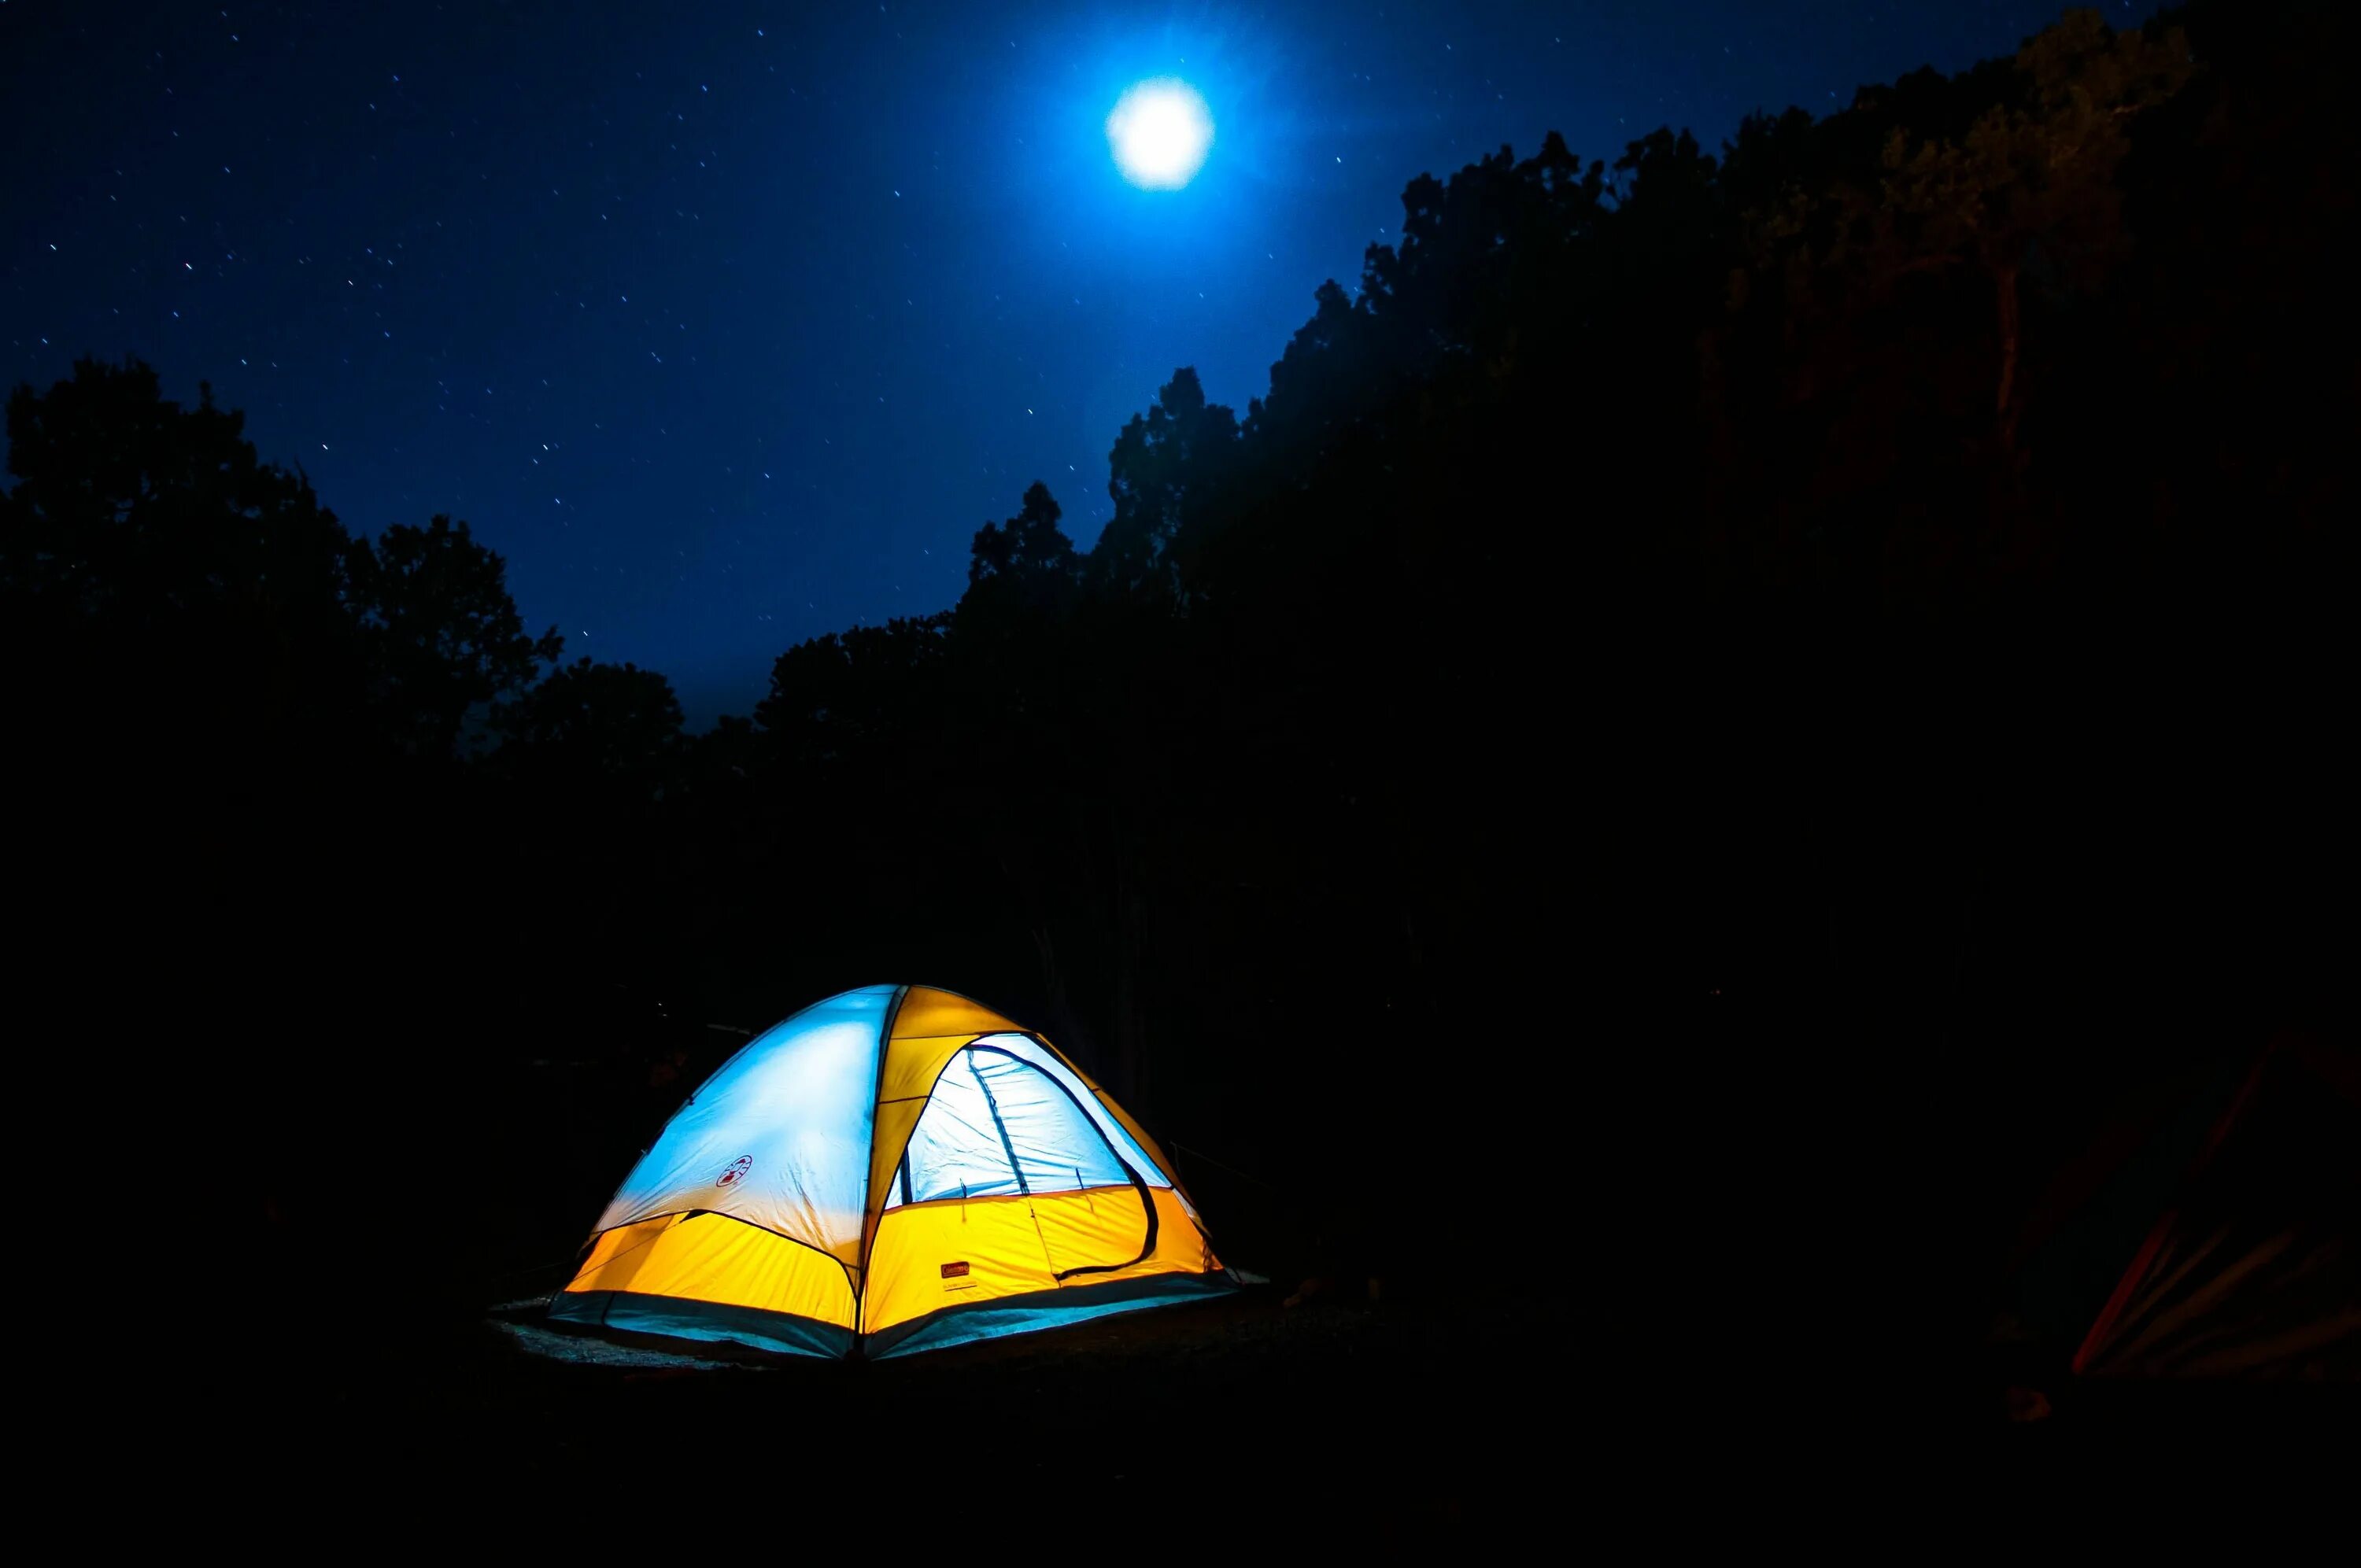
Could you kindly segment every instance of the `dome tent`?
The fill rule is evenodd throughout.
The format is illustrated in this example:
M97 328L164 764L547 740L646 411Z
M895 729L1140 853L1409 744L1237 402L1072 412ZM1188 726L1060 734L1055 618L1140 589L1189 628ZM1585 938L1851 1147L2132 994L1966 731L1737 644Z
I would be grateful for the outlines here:
M549 1310L556 1320L827 1356L897 1354L1203 1297L1231 1286L1168 1158L1118 1105L1043 1037L962 996L928 987L880 985L847 992L805 1009L750 1041L696 1091L623 1181L597 1224L586 1260Z

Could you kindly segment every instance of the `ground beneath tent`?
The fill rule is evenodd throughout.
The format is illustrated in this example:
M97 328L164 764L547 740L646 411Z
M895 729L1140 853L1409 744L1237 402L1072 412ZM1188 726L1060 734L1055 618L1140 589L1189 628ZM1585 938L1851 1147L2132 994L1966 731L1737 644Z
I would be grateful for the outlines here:
M1309 1523L1448 1523L1487 1508L1521 1512L1559 1459L1557 1412L1544 1364L1525 1355L1514 1378L1502 1377L1504 1347L1549 1345L1544 1312L1523 1301L1465 1308L1348 1302L1285 1310L1272 1288L877 1363L833 1363L716 1344L548 1326L536 1301L511 1302L426 1354L343 1381L346 1369L322 1365L296 1382L260 1466L285 1479L400 1497L566 1509L638 1486L753 1486L780 1504L815 1486L858 1506L950 1517L974 1508L998 1521L971 1544L989 1542L1012 1509L1057 1508L1073 1530L1127 1520L1170 1541L1196 1506L1235 1521L1272 1516Z
M864 1519L919 1529L964 1561L1043 1531L1079 1546L1143 1530L1160 1541L1314 1540L1325 1532L1459 1541L1492 1530L1573 1530L1596 1514L1652 1514L1677 1537L1806 1507L1837 1477L1963 1487L2000 1510L2087 1490L2093 1461L2193 1429L2152 1401L2119 1420L2087 1404L2031 1426L2008 1422L1995 1386L1990 1400L1899 1423L1893 1379L1845 1380L1753 1345L1742 1368L1665 1365L1532 1300L1322 1303L1290 1310L1266 1288L1219 1299L874 1364L821 1362L707 1344L548 1327L534 1302L515 1302L439 1336L387 1336L401 1356L368 1365L320 1355L274 1398L240 1401L238 1468L307 1505L354 1497L382 1519L511 1516L556 1525L686 1500L803 1519L832 1544ZM1686 1517L1705 1477L1719 1499L1712 1519ZM2287 1430L2279 1406L2246 1431ZM2229 1410L2196 1404L2207 1430Z

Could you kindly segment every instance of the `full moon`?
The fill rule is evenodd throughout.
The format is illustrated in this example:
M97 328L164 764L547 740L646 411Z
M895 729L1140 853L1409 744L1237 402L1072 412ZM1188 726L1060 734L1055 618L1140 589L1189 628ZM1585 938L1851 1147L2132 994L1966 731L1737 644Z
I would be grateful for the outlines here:
M1186 185L1202 166L1213 137L1213 123L1204 100L1192 87L1174 78L1138 82L1123 95L1107 120L1107 134L1116 164L1127 181L1147 190L1174 190Z

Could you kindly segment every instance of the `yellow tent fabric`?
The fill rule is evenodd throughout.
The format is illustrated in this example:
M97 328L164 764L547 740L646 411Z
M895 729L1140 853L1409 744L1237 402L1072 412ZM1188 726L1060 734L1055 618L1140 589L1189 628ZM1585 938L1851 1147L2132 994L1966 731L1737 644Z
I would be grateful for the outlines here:
M1122 1187L1068 1193L983 1199L969 1202L947 1200L895 1209L879 1231L862 1303L862 1329L873 1335L933 1312L1004 1297L1060 1288L1060 1272L1111 1257L1131 1257L1139 1253L1148 1224L1137 1190ZM1167 1273L1204 1274L1219 1269L1209 1244L1169 1190L1151 1197L1158 1210L1157 1245L1150 1255L1070 1283L1077 1290Z
M855 1305L847 1272L835 1259L774 1234L724 1215L666 1216L612 1231L598 1238L590 1256L567 1288L571 1292L601 1289L683 1298L795 1314L848 1329L855 1325Z
M1042 1036L970 999L935 987L869 987L814 1004L752 1042L693 1094L611 1201L582 1266L551 1307L554 1319L828 1355L899 1354L1201 1297L1231 1285L1166 1155L1111 1097Z
M895 1014L893 1036L900 1040L957 1035L968 1038L997 1033L1024 1033L1024 1027L965 997L934 988L915 986L907 988Z

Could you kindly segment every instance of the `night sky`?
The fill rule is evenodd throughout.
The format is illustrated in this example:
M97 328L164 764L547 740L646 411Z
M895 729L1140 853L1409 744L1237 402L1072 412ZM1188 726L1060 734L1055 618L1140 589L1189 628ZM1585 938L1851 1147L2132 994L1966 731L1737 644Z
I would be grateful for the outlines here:
M1106 454L1120 425L1182 363L1243 411L1326 277L1354 280L1366 245L1389 238L1405 181L1557 130L1587 159L1668 122L1717 145L1751 108L1839 108L1858 84L2005 52L2058 14L2056 0L1610 0L1572 5L1041 5L483 4L139 6L80 0L0 0L6 192L0 199L0 326L7 378L46 388L81 355L144 357L184 400L207 378L268 457L300 466L355 531L451 512L504 554L527 622L562 627L575 654L638 662L671 675L695 724L752 707L779 651L812 634L954 603L975 528L1012 513L1030 479L1047 479L1085 547L1106 514ZM1200 92L1217 127L1202 171L1181 190L1138 190L1116 170L1104 126L1126 87L1170 75ZM2155 9L2107 0L2118 26Z

